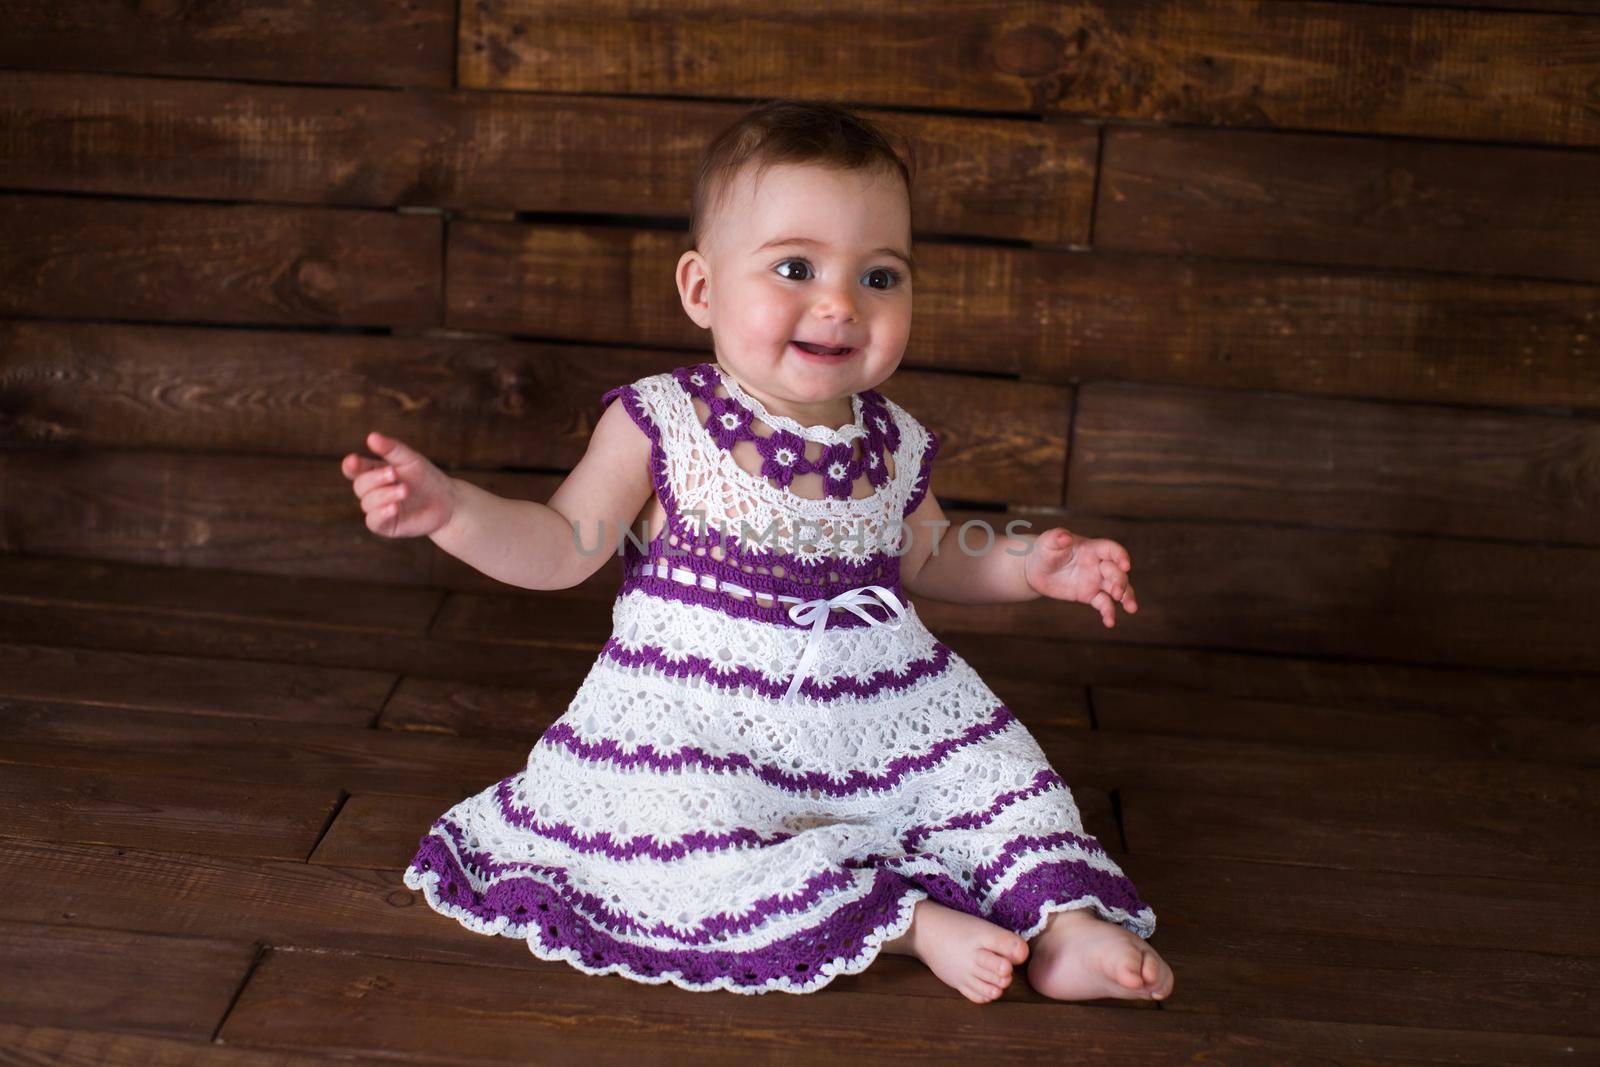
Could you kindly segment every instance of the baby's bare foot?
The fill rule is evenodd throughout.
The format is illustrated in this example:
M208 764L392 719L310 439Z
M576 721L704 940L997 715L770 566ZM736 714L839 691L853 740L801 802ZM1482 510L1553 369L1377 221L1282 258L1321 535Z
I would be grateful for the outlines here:
M913 922L904 936L883 946L884 951L913 955L922 960L936 976L974 1002L986 1003L999 997L1011 982L1013 966L1021 964L1028 956L1028 945L1020 936L995 924L924 898L915 905Z
M1121 926L1100 917L1091 906L1050 914L1045 930L1034 938L1027 976L1030 984L1041 994L1057 999L1075 1000L1111 997L1163 999L1170 995L1174 980L1170 967L1143 939Z

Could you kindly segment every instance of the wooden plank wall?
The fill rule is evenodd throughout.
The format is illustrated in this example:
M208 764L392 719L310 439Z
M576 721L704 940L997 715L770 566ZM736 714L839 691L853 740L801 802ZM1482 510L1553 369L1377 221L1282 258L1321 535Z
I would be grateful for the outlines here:
M0 3L0 551L472 590L501 587L421 541L388 542L367 532L337 461L376 427L490 490L545 500L581 454L607 387L705 356L707 339L679 309L671 269L683 246L690 176L705 140L755 100L782 95L842 101L911 136L919 159L917 257L926 264L905 364L885 389L944 437L932 485L954 520L1018 518L1121 540L1133 553L1142 611L1104 631L1094 613L1040 603L954 610L921 604L934 628L1149 645L1593 672L1600 596L1600 3L1584 0L1401 3L1138 0L1052 4L928 2L887 8L814 0L803 11L718 0L638 7L615 0L265 0L201 4ZM608 601L621 574L614 559L581 592Z

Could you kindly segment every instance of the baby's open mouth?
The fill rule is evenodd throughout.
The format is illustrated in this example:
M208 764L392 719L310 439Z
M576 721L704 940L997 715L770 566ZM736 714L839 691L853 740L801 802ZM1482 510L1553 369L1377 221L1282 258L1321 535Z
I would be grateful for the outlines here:
M822 355L835 356L847 354L855 350L851 347L831 348L824 346L807 343L796 340L791 342L803 350L816 355Z

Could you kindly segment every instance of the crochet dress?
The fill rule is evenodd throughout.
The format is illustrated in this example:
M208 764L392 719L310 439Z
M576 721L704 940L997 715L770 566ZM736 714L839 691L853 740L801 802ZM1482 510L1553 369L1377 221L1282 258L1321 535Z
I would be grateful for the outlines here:
M925 496L938 440L900 406L872 389L852 396L854 424L834 429L771 415L717 364L701 362L609 390L651 440L650 470L666 523L651 540L637 524L623 533L624 579L614 605L612 632L565 712L535 742L522 769L448 809L425 833L403 879L434 909L479 933L525 939L534 955L585 971L703 991L808 993L867 967L886 943L906 933L917 901L928 898L1033 938L1052 912L1084 906L1148 939L1157 917L1082 823L1071 793L1030 733L964 660L930 633L906 599L899 578L902 524Z

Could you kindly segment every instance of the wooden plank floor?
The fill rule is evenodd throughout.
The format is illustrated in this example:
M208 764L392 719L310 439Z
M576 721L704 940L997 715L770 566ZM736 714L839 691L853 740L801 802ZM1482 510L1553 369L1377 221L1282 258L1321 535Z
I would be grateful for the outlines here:
M561 713L609 630L609 605L591 597L478 593L9 555L0 559L0 844L6 875L0 919L0 1060L78 1064L555 1063L801 1062L847 1050L859 1062L1128 1062L1471 1064L1600 1062L1600 843L1593 834L1600 787L1600 675L1498 672L964 634L948 636L1034 732L1077 796L1086 821L1159 914L1155 944L1177 973L1169 1002L1050 1002L1018 979L999 1002L975 1006L908 957L886 957L810 996L701 993L589 975L535 958L519 940L477 936L428 908L399 878L422 832L445 807L516 770L536 736Z

